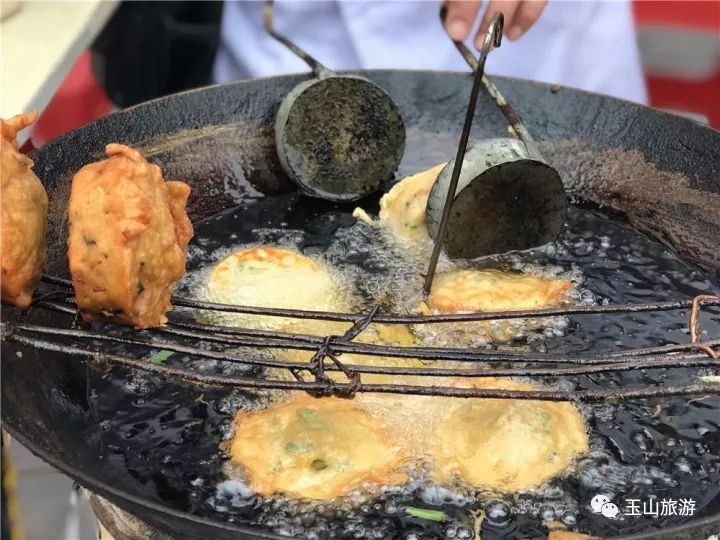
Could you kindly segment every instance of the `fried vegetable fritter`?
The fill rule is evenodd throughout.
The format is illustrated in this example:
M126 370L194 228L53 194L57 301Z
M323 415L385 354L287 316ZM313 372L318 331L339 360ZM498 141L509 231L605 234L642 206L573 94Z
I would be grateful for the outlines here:
M258 246L240 250L228 256L215 266L206 285L208 299L214 302L248 306L341 312L352 310L353 296L339 280L328 269L308 257L289 250L268 246ZM210 313L202 316L224 324L249 328L269 329L318 336L341 335L353 325L349 322L227 313ZM372 324L356 337L355 342L401 346L410 346L417 343L407 326ZM342 355L342 362L351 365L378 366L418 367L425 364L416 359L394 358L346 353ZM315 350L291 349L275 349L274 353L281 359L299 362L309 362ZM391 382L392 376L373 374L363 374L363 380L367 382ZM346 376L337 371L329 371L327 375L339 381L347 381ZM281 376L290 374L279 372Z
M452 271L437 275L428 298L420 303L419 310L424 315L480 312L485 311L517 311L538 309L562 305L568 298L574 286L570 280L553 278L488 269L468 269ZM432 325L419 325L416 331L427 339L435 340L442 345L466 347L493 342L499 343L527 337L531 331L547 328L558 320L545 317L533 317L522 319L504 319L481 321L455 322L450 324Z
M212 302L249 306L324 311L347 311L348 303L345 293L330 273L320 264L305 256L289 250L268 246L258 246L243 249L231 254L218 263L213 269L206 286L208 299ZM325 331L330 332L337 328L337 324L331 321L303 319L294 319L283 317L220 313L206 315L228 325L299 332L314 330L318 333Z
M242 466L253 490L263 495L278 493L309 499L329 499L343 495L366 484L376 485L404 483L408 477L401 471L406 456L390 430L369 413L349 400L337 398L324 398L318 399L303 395L261 411L251 413L239 411L235 419L235 433L230 445L231 460Z
M425 222L428 196L437 177L445 166L443 163L425 171L407 177L398 182L381 198L379 217L378 221L373 221L363 209L356 208L352 215L370 224L379 224L386 227L405 247L409 247L418 242L429 242L429 234Z
M539 486L551 478L567 472L578 456L588 451L589 447L585 425L577 408L572 403L502 399L470 399L455 409L438 424L438 429L432 439L433 478L440 483L452 484L458 481L487 489L509 492L531 489Z
M1 138L1 164L0 175L1 189L0 196L2 209L1 226L1 262L2 274L1 278L2 300L24 309L30 305L33 293L39 282L46 255L45 237L47 217L48 201L46 192L41 182L32 170L33 161L18 151L17 132L32 124L39 115L35 112L16 116L6 121L0 120Z
M562 302L572 287L570 280L553 279L525 274L505 272L491 269L487 270L470 269L450 272L436 276L425 309L426 313L468 313L482 311L513 311L537 309L557 305Z
M147 162L136 150L122 144L109 144L106 148L108 159L87 165L74 175L69 205L70 229L68 243L68 256L78 305L85 320L107 319L138 328L156 327L167 321L165 314L171 307L171 296L175 283L185 273L186 249L194 231L185 210L191 187L182 182L164 180L159 166Z

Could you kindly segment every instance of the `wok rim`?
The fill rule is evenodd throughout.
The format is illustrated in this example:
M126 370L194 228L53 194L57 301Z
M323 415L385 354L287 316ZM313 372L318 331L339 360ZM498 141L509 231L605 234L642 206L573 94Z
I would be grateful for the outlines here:
M204 518L190 513L175 509L163 504L152 501L140 496L136 496L108 484L102 484L91 476L86 474L81 470L52 456L32 443L14 427L3 420L2 427L18 442L48 464L64 473L74 480L83 487L93 492L109 499L111 503L119 506L124 510L132 514L127 508L117 502L119 500L126 501L160 513L170 517L189 520L201 525L224 529L233 533L253 535L257 537L275 540L287 540L289 537L268 533L259 528L245 527L221 521ZM141 516L140 521L145 521Z
M647 109L661 116L677 119L694 126L698 126L720 134L720 128L716 128L708 124L704 124L684 115L622 98L563 84L556 84L519 77L499 75L488 73L491 78L506 81L517 81L523 84L541 87L558 92L564 90L568 90L586 95L609 99L642 109ZM46 145L72 132L82 129L99 121L108 116L135 110L146 105L156 103L171 97L191 94L217 88L228 87L265 81L271 81L289 78L301 77L308 80L314 77L313 73L301 71L283 74L252 78L242 79L220 83L214 83L162 96L136 104L126 108L112 111L105 116L94 120L67 132L46 143ZM374 69L339 70L333 72L342 75L356 75L363 76L375 74L391 74L395 73L412 74L429 74L454 76L461 75L472 76L472 71L425 69L400 69L380 68ZM41 150L36 148L33 153Z
M71 464L53 456L34 443L6 419L3 411L2 416L2 426L12 437L38 457L91 491L106 497L114 504L134 515L128 508L136 505L168 517L192 522L202 526L223 530L231 533L275 540L286 540L291 537L277 535L268 532L259 527L244 526L202 517L132 494L109 484L105 484ZM29 153L31 158L45 147L51 147L60 139L122 113L132 112L174 97L223 88L291 78L309 79L313 77L313 73L304 71L271 76L245 79L207 85L145 101L110 113L61 135ZM675 121L702 128L720 135L720 129L703 124L685 116L621 98L565 85L559 85L517 77L490 74L495 79L511 82L516 81L525 85L538 87L552 91L561 91L565 90L620 102L638 109L651 111L661 117L671 118ZM715 526L720 533L720 512L672 527L620 536L601 537L616 540L681 539L706 538L706 533L697 534L699 528ZM378 75L398 73L413 75L431 74L453 76L471 76L471 71L450 70L390 69L378 69L341 70L334 73L346 75ZM143 516L140 521L146 521Z

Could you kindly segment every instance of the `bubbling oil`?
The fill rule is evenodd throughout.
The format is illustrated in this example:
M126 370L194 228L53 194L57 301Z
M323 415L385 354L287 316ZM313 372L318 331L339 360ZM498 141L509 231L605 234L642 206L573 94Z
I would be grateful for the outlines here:
M575 474L551 480L539 490L502 495L467 486L450 489L432 483L428 470L419 469L407 485L358 490L335 501L301 501L281 496L259 497L243 482L241 473L231 479L224 473L228 457L219 447L230 435L232 416L237 409L254 410L266 407L277 397L271 392L202 388L118 370L119 376L109 378L91 373L89 383L95 416L108 427L102 450L106 458L129 470L143 483L145 497L204 517L251 526L276 534L309 538L473 538L545 538L547 521L558 521L573 530L600 535L646 531L688 521L690 517L625 516L613 521L592 512L589 503L595 494L606 494L620 506L629 499L694 498L697 518L718 510L720 477L719 399L715 397L634 400L617 404L593 404L580 407L590 433L590 452L580 461ZM343 288L357 292L354 309L363 310L390 291L389 303L396 312L414 312L427 260L420 254L408 254L373 228L356 222L345 207L332 207L293 195L263 200L225 212L196 225L197 234L189 250L188 273L178 293L202 297L202 285L212 264L243 246L269 244L302 252L331 270ZM514 253L470 263L474 266L503 269L571 279L576 286L572 303L625 303L682 299L701 293L718 293L718 282L680 260L662 246L626 226L590 211L571 208L566 228L557 243L532 252ZM521 328L521 337L508 343L475 343L478 348L577 354L688 342L686 312L663 312L643 314L591 315L554 318L537 327ZM688 381L708 370L680 369L675 371L647 370L535 381L554 388L575 389ZM720 335L720 316L717 309L706 309L700 323L705 338ZM407 513L408 506L444 512L441 521L426 520ZM243 368L207 361L202 368L209 372ZM437 346L441 331L433 338L422 337ZM457 267L445 259L440 270Z
M419 293L422 287L421 269L429 257L425 242L412 251L383 230L357 223L338 229L326 249L295 260L296 268L287 267L274 255L274 266L264 266L266 274L257 274L248 266L245 271L251 278L229 271L228 253L250 253L251 249L278 248L293 253L301 250L298 231L266 228L256 231L260 244L234 245L218 254L223 262L214 261L205 268L200 268L187 279L189 293L204 300L230 302L237 297L235 289L242 290L245 298L241 303L277 307L360 312L368 309L377 298L384 298L389 310L395 313L418 314L422 297ZM483 337L489 334L504 342L511 338L522 339L538 330L559 336L566 325L564 317L438 325L414 325L412 331L402 325L370 325L355 341L404 346L488 346L490 342ZM356 400L393 431L414 464L431 459L425 444L441 428L443 421L465 401L441 397L361 394ZM286 318L224 314L198 313L199 319L234 326L276 330L284 328L320 336L343 333L351 324L327 321L290 320ZM364 374L363 381L373 383L464 386L471 383L466 379L450 380L441 377L395 376ZM345 354L340 358L347 364L417 367L434 363L415 359L401 359ZM472 382L489 388L512 389L529 389L530 385L497 379L483 379ZM314 351L279 350L274 353L278 359L309 363ZM555 279L568 279L560 267L536 268L525 272ZM372 265L374 272L364 272L356 265L349 265L345 262L356 257ZM229 477L244 480L240 468L229 467ZM445 259L442 270L449 271L462 266ZM288 276L299 277L301 290L294 294L295 284L288 282ZM227 270L222 277L217 275L218 264ZM274 377L289 378L289 373L281 371ZM453 367L469 367L454 362ZM341 373L335 379L346 380ZM443 362L443 367L450 367L451 363ZM267 298L272 298L274 303L266 303Z

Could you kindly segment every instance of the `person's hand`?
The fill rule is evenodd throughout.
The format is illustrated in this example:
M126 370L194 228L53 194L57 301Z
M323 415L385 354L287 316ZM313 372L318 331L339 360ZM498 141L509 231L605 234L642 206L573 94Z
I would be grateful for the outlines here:
M520 37L537 21L546 5L548 0L488 0L488 4L477 33L474 38L475 48L480 48L492 16L495 12L500 11L504 14L504 36L513 41ZM445 0L444 5L447 9L445 27L452 40L459 41L465 40L469 35L482 4L484 0Z

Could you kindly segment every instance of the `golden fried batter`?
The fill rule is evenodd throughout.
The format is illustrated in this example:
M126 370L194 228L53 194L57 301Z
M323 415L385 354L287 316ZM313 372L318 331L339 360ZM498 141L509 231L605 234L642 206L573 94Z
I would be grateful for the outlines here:
M472 269L455 271L439 275L435 279L431 292L424 309L428 313L468 313L482 311L514 311L536 309L560 304L573 285L567 280L557 280L524 274L504 272L497 270L482 270Z
M505 491L531 487L565 470L577 454L588 448L583 422L572 404L481 399L466 400L428 396L361 393L352 402L334 398L318 400L304 396L257 413L238 412L236 432L230 446L233 461L242 465L253 488L261 494L282 493L304 498L325 499L344 494L364 483L395 483L400 462L431 463L438 482L447 483L459 481ZM211 300L233 304L335 311L348 311L354 301L324 267L309 258L287 250L270 247L255 247L233 253L214 268L207 286ZM493 271L481 273L478 287L471 277L464 276L452 303L432 304L445 309L508 309L508 302L536 302L527 298L538 294L537 302L549 302L554 295L541 288L564 291L567 286L532 276L515 276ZM456 378L362 374L364 383L389 383L524 390L535 387L506 378ZM350 323L303 321L263 316L262 327L317 335L342 334ZM416 343L416 337L403 325L372 324L354 341L408 347ZM346 365L413 367L437 365L414 359L377 357L344 352L339 358ZM463 433L480 431L489 449L499 456L490 468L474 467L477 456L465 447L480 448L482 443L464 442ZM516 452L524 437L540 429L530 421L537 417L546 422L543 438L528 440L527 461ZM314 351L277 349L273 352L281 359L297 362L308 362ZM469 407L484 414L487 423L462 427ZM257 326L257 316L231 315L227 323ZM498 307L473 298L475 289L490 290ZM507 283L521 282L520 301L501 285L507 276ZM343 374L330 370L326 373L337 381L347 380ZM468 304L462 304L462 287L470 289ZM504 415L505 410L519 411L517 415ZM493 287L485 287L490 275ZM442 362L442 368L458 365Z
M85 320L105 319L142 328L156 327L167 321L165 314L171 307L170 299L175 282L184 275L187 245L194 231L185 210L190 188L183 182L165 182L159 167L146 161L136 150L122 144L109 144L106 148L108 159L87 165L74 175L69 205L70 229L68 243L68 256L78 305Z
M260 246L243 249L231 254L215 266L207 284L207 297L212 302L248 306L323 311L348 311L347 299L342 289L327 270L310 258L289 250L267 246ZM350 325L328 321L267 316L216 313L209 316L230 325L324 335L339 328L346 328Z
M345 291L341 282L320 264L305 256L289 250L268 246L259 246L240 250L228 256L215 266L207 283L207 298L214 302L238 305L320 311L347 312L351 310L352 294ZM258 328L320 336L341 335L350 327L351 323L335 321L222 313L203 315L223 324L253 328ZM354 340L359 342L400 346L410 346L416 342L406 326L372 324ZM340 357L345 364L392 366L418 366L423 364L417 359L387 358L346 353ZM273 352L281 359L298 362L308 362L312 357L315 351L295 349L277 349ZM390 382L391 376L368 374L363 376L364 382ZM348 380L340 372L327 372L330 376L339 381Z
M420 303L420 311L424 314L472 313L482 311L517 311L544 308L560 305L567 299L573 286L569 280L540 277L531 275L490 270L469 269L453 271L436 276L431 292L426 301ZM549 325L551 320L547 318L532 318L446 323L439 325L421 325L415 329L421 335L445 346L469 346L478 342L505 341L526 336L529 330L540 329Z
M448 485L459 481L487 489L508 492L530 489L539 486L553 477L567 472L577 457L589 449L586 430L581 415L573 404L528 400L490 399L472 399L453 409L440 423L431 444L434 480ZM523 389L531 389L530 384Z
M352 215L368 223L379 223L386 226L401 243L407 247L418 241L428 240L429 236L425 222L427 200L433 185L439 174L446 165L443 163L425 171L406 177L396 184L381 198L380 203L379 222L374 222L363 209L357 208Z
M17 132L32 124L39 115L35 112L16 116L6 121L0 120L1 138L1 168L0 173L1 189L0 196L2 209L1 226L1 260L2 274L1 278L2 300L12 303L21 308L25 308L29 306L34 291L38 284L46 256L45 239L48 199L43 185L31 169L33 165L32 160L18 152Z
M356 403L373 414L391 429L413 460L417 462L432 462L429 441L434 439L441 425L451 412L467 403L469 398L461 398L408 394L359 392L354 399ZM390 380L390 376L378 376L385 379L369 382L404 384L420 386L428 386L509 390L523 390L531 388L527 383L517 382L509 378L485 377L396 376L394 380ZM467 368L474 367L459 363L439 362L424 367Z
M310 499L328 499L343 495L366 484L396 484L405 482L407 477L401 470L406 456L394 438L393 433L372 416L349 400L334 398L317 399L304 395L265 410L252 413L238 412L235 419L235 433L230 446L231 460L242 465L253 490L263 495L279 493Z

